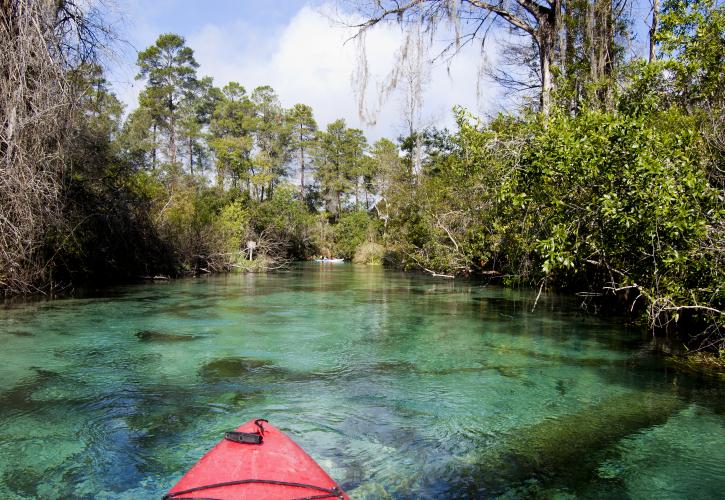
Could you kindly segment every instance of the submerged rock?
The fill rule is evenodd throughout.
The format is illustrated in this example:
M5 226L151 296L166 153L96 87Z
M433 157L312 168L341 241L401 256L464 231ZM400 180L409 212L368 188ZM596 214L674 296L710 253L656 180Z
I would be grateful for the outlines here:
M227 379L232 379L252 375L271 375L284 376L286 372L269 361L251 358L241 357L228 357L211 361L203 365L199 370L200 376L207 381L215 381Z
M154 342L186 342L204 338L200 335L191 335L167 333L154 330L143 330L136 332L135 336L141 341Z
M366 500L370 499L381 500L391 499L394 497L380 484L372 482L367 482L353 489L347 491L352 498L356 498L362 500Z
M12 410L34 411L39 408L43 407L46 403L42 401L34 401L33 394L50 384L57 381L60 377L59 373L37 367L31 367L36 374L31 378L20 380L15 386L9 387L4 387L0 394L0 414L7 410L14 411Z
M230 391L228 385L210 385L201 390L196 386L189 387L175 384L152 384L136 387L125 401L127 414L123 416L126 425L114 430L114 432L128 432L128 439L154 459L155 466L160 470L176 474L180 468L189 466L160 458L159 451L173 449L186 440L189 430L221 413L236 413L264 397L264 392L242 391L238 389ZM228 430L223 428L219 432L219 439L223 430Z
M11 330L4 332L7 334L19 337L31 337L35 335L31 332L23 330Z

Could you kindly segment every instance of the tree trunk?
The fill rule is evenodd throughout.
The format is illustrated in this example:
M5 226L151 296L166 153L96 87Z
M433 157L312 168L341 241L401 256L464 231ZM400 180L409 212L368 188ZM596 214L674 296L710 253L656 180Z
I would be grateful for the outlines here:
M568 62L567 58L569 37L569 27L565 21L560 15L560 25L557 30L558 42L558 54L557 61L561 74L566 75L568 71ZM565 0L561 0L561 6L562 10L565 10Z
M360 198L359 194L360 190L360 184L359 177L357 177L355 183L355 207L358 212L360 209L360 203L359 198Z
M539 25L534 34L534 38L539 48L541 79L542 88L540 98L540 107L541 111L545 116L550 114L552 102L552 96L554 89L554 82L552 65L554 61L556 51L556 47L559 42L560 36L559 36L562 25L561 20L561 0L554 0L551 4L551 8L546 10L545 14L541 14L538 18Z
M589 60L590 74L590 81L596 81L599 79L596 53L595 26L595 21L596 17L595 13L596 5L595 1L587 2L586 18L585 41L584 45Z
M304 157L304 147L301 147L300 152L300 175L301 187L300 191L301 197L304 201L305 193L305 185L304 183L305 179L304 172L305 168Z
M193 178L194 173L193 164L193 142L191 137L189 137L188 147L189 157L189 161L190 173Z
M176 142L175 118L174 111L174 107L173 100L171 99L169 100L170 120L169 142L170 152L170 159L172 164L176 164L177 157Z
M653 0L652 9L652 22L649 33L649 63L656 61L656 35L657 35L660 1L658 0Z
M614 57L614 29L612 4L611 0L600 0L600 14L601 24L599 32L599 58L600 76L604 78L600 91L600 101L604 109L609 109L612 105L612 83L610 80L613 74L614 66L613 55Z
M581 97L581 91L582 83L579 77L576 77L575 61L576 55L575 37L577 36L576 22L572 13L568 12L566 22L565 62L565 67L566 75L572 86L572 92L569 104L569 111L574 113L578 108Z
M152 161L152 168L155 172L157 165L157 145L156 147L157 139L157 126L155 122L153 125L153 138Z
M540 99L541 112L545 115L549 115L551 107L551 95L553 87L553 78L551 70L551 48L545 42L540 45L540 59L541 69L542 89Z

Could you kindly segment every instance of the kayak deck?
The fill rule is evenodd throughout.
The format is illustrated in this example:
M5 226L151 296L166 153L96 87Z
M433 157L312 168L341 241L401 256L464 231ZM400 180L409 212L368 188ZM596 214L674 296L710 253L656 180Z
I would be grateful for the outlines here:
M303 449L277 428L265 421L263 425L262 444L251 444L234 442L224 439L198 461L179 481L164 498L245 499L279 499L322 498L350 500L334 481ZM236 431L244 433L259 433L258 427L253 419L239 427Z

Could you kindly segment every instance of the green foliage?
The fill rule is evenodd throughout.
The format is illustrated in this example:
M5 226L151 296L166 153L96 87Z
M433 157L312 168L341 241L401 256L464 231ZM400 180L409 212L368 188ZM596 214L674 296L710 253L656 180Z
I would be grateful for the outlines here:
M333 229L333 246L334 256L340 258L351 259L355 256L356 251L363 243L372 241L377 237L379 224L367 212L361 211L354 211L342 214Z
M193 84L190 92L181 103L180 110L180 133L185 144L183 148L188 158L189 172L192 176L202 172L208 168L209 160L209 148L204 139L206 138L205 130L210 124L214 110L223 97L221 90L213 86L213 80L209 77L204 77Z
M195 91L198 85L196 71L198 64L194 58L192 49L186 46L184 38L175 34L161 34L154 44L138 54L137 64L140 69L136 79L144 79L147 83L140 104L147 109L153 120L154 133L163 131L167 135L168 147L168 160L174 165L177 161L178 124L182 120L181 109L192 106L187 102L193 100ZM190 123L186 123L187 132L195 133L189 128Z
M124 161L136 170L147 170L155 167L154 161L155 157L154 152L158 145L154 136L153 131L154 117L150 110L146 107L140 106L128 116L117 138L117 145L121 152Z
M385 247L379 243L367 241L363 243L356 249L353 261L356 264L383 265L386 255Z
M725 8L719 0L664 0L660 28L657 38L662 55L669 57L670 67L675 75L675 82L685 104L717 104L721 106L725 90L725 73L723 69L725 62Z
M701 157L696 122L673 109L667 112L637 117L596 112L584 113L575 117L557 116L528 145L519 187L531 210L537 213L541 235L536 250L541 255L543 272L566 275L584 271L594 262L616 275L615 283L628 285L635 283L650 290L686 298L688 289L701 287L702 272L707 266L696 253L698 242L705 238L712 222L723 215L716 192L709 185Z
M335 216L339 216L343 209L348 195L354 192L358 198L357 188L364 160L364 152L367 142L361 130L347 128L344 120L340 119L329 124L326 131L318 134L315 159L316 173L327 211Z
M240 180L250 182L251 170L251 159L253 144L252 132L255 127L255 116L254 105L246 94L245 88L235 82L230 82L223 90L223 96L214 108L210 126L211 136L209 140L209 144L215 154L217 174L217 184L223 187L225 178L230 178L235 188Z
M266 231L270 232L282 241L288 256L299 259L303 259L313 254L316 249L310 233L316 219L314 215L309 212L308 208L303 201L299 199L297 190L293 185L283 184L275 189L272 197L255 206L251 213L252 227L257 234L261 234Z
M725 278L722 247L725 210L721 194L712 180L713 149L708 146L699 114L683 111L671 94L678 92L667 79L668 62L648 65L634 63L628 69L629 79L617 102L618 112L586 108L573 115L560 109L544 121L537 115L518 117L503 115L485 124L459 111L459 130L443 155L426 155L423 172L402 196L385 206L385 245L401 256L405 265L448 274L481 273L504 276L505 282L542 283L580 291L635 290L634 294L621 296L628 310L634 301L646 306L655 325L678 320L698 329L707 324L697 322L708 318L712 329L723 322ZM393 184L405 184L401 177Z
M445 274L468 274L480 271L491 272L505 271L510 274L522 275L512 258L522 245L511 245L510 240L520 238L527 219L520 214L521 201L512 206L510 199L503 200L512 175L517 167L517 150L522 135L528 132L522 122L501 116L487 126L458 109L459 133L453 136L438 135L437 141L425 141L423 171L427 173L414 181L404 175L397 181L387 209L392 215L386 227L386 245L400 254L407 265Z
M295 104L293 108L287 113L286 119L290 132L291 141L290 148L299 163L300 179L300 189L301 197L305 198L305 167L309 168L311 160L317 132L317 124L314 118L312 107L302 104Z
M240 200L236 200L223 207L216 222L218 229L222 236L224 244L224 250L229 253L239 252L244 250L245 238L249 231L250 223L250 212L246 204Z
M209 144L215 155L217 174L217 184L222 187L228 179L233 187L244 185L250 195L261 201L271 196L275 186L280 183L286 172L286 166L289 161L293 144L290 124L286 121L285 114L273 89L267 86L255 88L251 95L247 95L246 90L236 82L231 82L223 89L221 98L217 100L209 127L211 135Z

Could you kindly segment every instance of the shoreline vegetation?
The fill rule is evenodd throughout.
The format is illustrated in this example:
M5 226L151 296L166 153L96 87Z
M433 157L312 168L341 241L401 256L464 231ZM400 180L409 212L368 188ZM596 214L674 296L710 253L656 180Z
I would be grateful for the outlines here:
M633 56L625 48L634 38L626 9L614 13L610 3L597 0L523 10L521 19L504 10L433 0L391 10L392 2L376 2L363 16L358 35L374 36L377 23L400 23L416 50L401 53L396 72L412 71L406 58L425 52L420 30L456 29L456 37L467 37L481 18L511 24L533 41L505 48L510 59L529 72L534 80L513 82L500 67L492 77L528 89L518 107L485 120L461 108L455 109L457 130L415 127L421 89L408 89L412 108L408 135L369 143L363 132L340 120L318 126L312 108L301 103L285 109L273 88L263 85L248 89L236 81L219 86L199 72L192 47L179 34L163 34L137 57L137 78L143 87L137 107L127 113L106 79L100 56L118 39L104 20L102 5L65 0L54 2L11 1L0 3L0 51L5 58L0 87L3 115L0 124L0 294L51 294L83 283L106 284L142 278L159 280L207 273L272 271L318 255L448 277L480 275L504 284L579 295L589 311L617 315L648 328L657 336L673 336L692 353L681 364L698 364L722 372L725 355L725 134L723 107L725 95L725 13L718 1L664 1L653 10L650 59Z
M676 355L671 355L668 359L669 364L679 371L688 372L697 375L702 376L723 382L725 382L725 355L722 351L718 353L704 352L694 352L686 354Z

